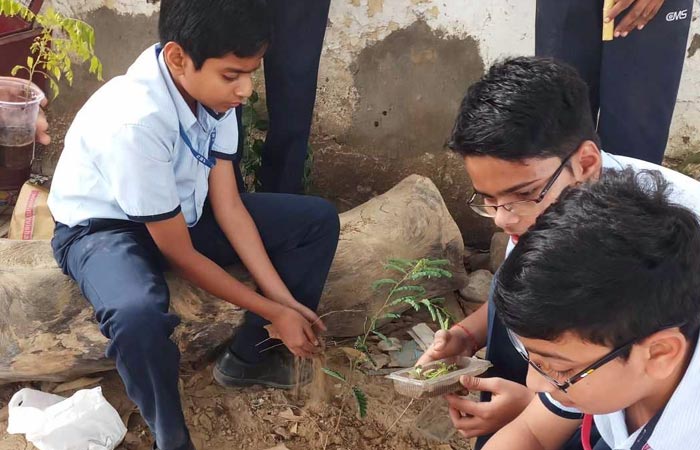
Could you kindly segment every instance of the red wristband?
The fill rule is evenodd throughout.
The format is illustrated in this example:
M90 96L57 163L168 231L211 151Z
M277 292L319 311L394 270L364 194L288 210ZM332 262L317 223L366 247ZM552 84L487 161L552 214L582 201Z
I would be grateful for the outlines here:
M479 344L478 344L476 339L472 333L465 327L460 323L455 323L452 328L456 327L460 328L466 335L468 340L471 342L472 346L472 355L474 355L480 348Z

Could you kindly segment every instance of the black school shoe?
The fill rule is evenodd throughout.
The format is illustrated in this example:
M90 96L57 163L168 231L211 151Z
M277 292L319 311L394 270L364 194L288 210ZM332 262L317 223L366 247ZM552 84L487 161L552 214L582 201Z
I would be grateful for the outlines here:
M228 349L220 356L213 370L214 379L223 387L241 387L259 385L282 389L291 389L296 387L297 383L302 386L311 382L312 374L310 362L306 361L299 364L300 374L296 375L294 356L285 348L275 348L264 353L268 353L260 363L254 364L247 363L241 360Z

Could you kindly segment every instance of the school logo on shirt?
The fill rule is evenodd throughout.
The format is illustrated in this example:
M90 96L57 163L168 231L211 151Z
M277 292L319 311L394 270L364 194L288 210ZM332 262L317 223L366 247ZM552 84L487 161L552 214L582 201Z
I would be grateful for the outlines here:
M669 22L675 21L682 20L686 19L688 16L688 11L686 8L685 10L669 12L666 16L666 21Z

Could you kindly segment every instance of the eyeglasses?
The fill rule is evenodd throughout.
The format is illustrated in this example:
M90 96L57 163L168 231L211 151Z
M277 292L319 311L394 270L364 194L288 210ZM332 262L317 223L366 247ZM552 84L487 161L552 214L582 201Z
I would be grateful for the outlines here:
M524 345L512 331L508 328L507 333L509 338L516 350L528 363L532 367L549 382L563 392L566 393L571 386L585 378L604 365L620 356L641 339L636 339L621 346L613 350L587 367L563 382L557 380L545 372L541 366L531 360L528 351ZM683 327L686 323L682 323L660 328L657 332L670 328Z
M578 149L577 149L565 158L544 187L537 198L529 200L523 200L511 202L500 205L487 205L483 193L474 192L467 203L473 211L482 216L492 218L496 216L498 208L502 208L510 212L520 216L534 215L538 213L538 206L543 200L563 171L569 161Z

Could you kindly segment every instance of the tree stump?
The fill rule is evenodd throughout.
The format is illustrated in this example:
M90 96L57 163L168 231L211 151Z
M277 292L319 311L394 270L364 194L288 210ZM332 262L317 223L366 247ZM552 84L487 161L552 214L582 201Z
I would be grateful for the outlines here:
M104 353L107 342L98 329L92 308L82 296L76 284L57 267L48 241L13 241L0 239L0 344L0 383L32 380L63 381L113 368L113 362L105 358ZM384 298L371 290L372 281L383 276L383 262L392 257L412 259L426 257L450 259L454 278L430 283L429 294L435 295L460 289L467 283L461 260L463 251L462 238L433 183L426 178L412 175L389 191L348 212L341 214L341 236L339 246L324 293L320 313L346 309L377 310ZM230 338L243 318L243 310L214 297L172 274L167 274L171 297L171 309L183 319L172 337L182 352L182 362L199 362L211 359L219 346ZM367 312L358 314L332 313L325 321L334 337L360 334ZM242 267L231 267L228 272L252 286L250 278Z

